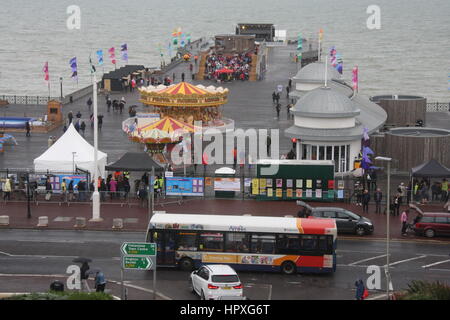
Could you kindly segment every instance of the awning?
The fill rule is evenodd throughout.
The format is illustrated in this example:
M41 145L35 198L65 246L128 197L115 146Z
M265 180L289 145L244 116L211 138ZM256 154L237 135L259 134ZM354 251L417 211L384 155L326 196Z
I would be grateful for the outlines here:
M150 172L154 166L155 171L160 171L158 172L164 171L164 168L150 157L147 153L140 153L128 152L123 155L120 159L113 163L109 165L105 166L105 170L110 171L141 171Z
M437 161L433 159L416 167L415 167L411 169L412 176L416 177L420 177L441 178L450 177L450 170L444 166L442 165Z

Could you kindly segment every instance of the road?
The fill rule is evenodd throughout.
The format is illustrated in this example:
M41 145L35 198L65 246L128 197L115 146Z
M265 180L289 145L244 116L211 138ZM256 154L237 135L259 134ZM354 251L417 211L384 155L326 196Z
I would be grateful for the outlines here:
M79 256L85 256L93 259L90 267L97 267L103 270L109 281L120 281L120 245L126 241L142 241L145 233L135 232L56 231L44 230L11 230L0 231L0 292L36 290L46 290L55 275L64 275L67 267L72 264L72 258ZM244 286L244 294L251 299L298 300L325 299L354 299L354 283L357 278L367 279L366 268L370 265L384 266L386 261L386 245L384 241L353 239L342 239L338 241L337 258L337 271L331 275L318 275L300 274L289 276L273 273L238 272ZM406 288L407 284L413 279L434 280L450 283L450 250L447 242L423 241L391 241L391 272L394 289ZM170 268L158 268L157 290L164 299L188 300L199 299L189 292L187 286L188 273ZM145 271L127 271L124 276L129 288L134 290L132 298L151 299L149 293L152 288L152 273ZM36 275L35 279L41 279L34 286L21 275ZM382 272L381 289L385 290L384 270ZM372 291L371 297L381 296L382 291ZM115 282L111 287L119 285Z

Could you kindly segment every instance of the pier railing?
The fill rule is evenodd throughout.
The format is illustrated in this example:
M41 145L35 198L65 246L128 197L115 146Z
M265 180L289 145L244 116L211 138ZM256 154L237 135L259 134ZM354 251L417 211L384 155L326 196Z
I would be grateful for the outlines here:
M426 112L445 112L450 111L450 103L432 102L434 103L427 103L426 110Z
M60 101L60 97L55 97L33 96L29 96L7 95L0 95L0 100L6 101L10 104L25 105L45 105L51 100L55 100Z

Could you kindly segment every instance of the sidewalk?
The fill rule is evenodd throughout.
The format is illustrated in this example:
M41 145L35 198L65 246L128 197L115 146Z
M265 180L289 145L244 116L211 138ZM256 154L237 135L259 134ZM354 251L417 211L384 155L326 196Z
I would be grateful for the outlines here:
M10 215L10 226L1 228L37 228L38 216L47 216L49 221L48 229L64 229L74 230L75 217L83 217L87 219L85 230L98 230L103 231L112 230L113 219L122 217L124 224L122 231L146 231L148 224L149 214L148 209L137 206L122 206L118 204L101 204L101 216L104 220L100 222L90 222L89 220L92 216L92 204L71 203L70 206L47 203L31 206L31 219L27 219L27 208L26 203L1 203L0 208L0 215ZM176 199L167 198L163 205L155 204L155 211L165 211L169 213L202 214L237 215L250 214L254 216L274 216L283 217L287 215L296 217L300 208L295 201L269 201L214 199L187 199L178 204ZM344 208L368 218L374 223L375 230L372 235L364 236L364 239L386 238L386 216L382 214L375 214L375 205L370 205L368 214L362 214L362 207L351 204L335 202L331 203L310 202L310 206L334 206ZM417 239L428 240L428 239L411 235L401 237L401 227L400 216L390 217L390 232L393 239ZM419 206L424 211L441 211L441 206L433 205ZM413 213L410 218L411 221L416 214ZM438 240L450 241L449 239L443 238ZM352 235L348 237L357 237Z

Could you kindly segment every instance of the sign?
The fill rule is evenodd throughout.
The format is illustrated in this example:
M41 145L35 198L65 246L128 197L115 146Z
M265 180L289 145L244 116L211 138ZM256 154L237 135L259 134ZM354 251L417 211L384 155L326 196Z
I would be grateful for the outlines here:
M239 192L241 189L241 183L240 178L214 178L214 190L217 191L234 191Z
M173 171L165 171L165 176L166 178L171 177L173 177Z
M171 195L192 196L204 196L204 178L176 177L172 177L170 178L166 178L166 195Z
M150 270L154 268L151 268L157 264L153 261L155 257L135 256L123 256L122 261L122 265L123 269L142 270Z
M124 242L121 247L121 251L124 255L145 256L155 256L156 254L156 244L154 243L132 243Z

